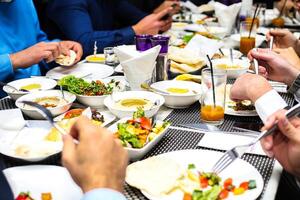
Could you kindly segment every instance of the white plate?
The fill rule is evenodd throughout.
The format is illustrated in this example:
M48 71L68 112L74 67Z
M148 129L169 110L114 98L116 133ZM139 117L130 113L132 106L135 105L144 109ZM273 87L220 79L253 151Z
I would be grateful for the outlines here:
M33 165L31 166L16 167L5 169L3 172L7 179L15 197L21 192L29 192L33 199L41 199L41 193L51 193L53 200L80 200L83 196L81 190L74 182L68 172L65 168L56 166L38 165Z
M234 103L230 98L230 90L232 86L232 84L227 84L226 87L226 96L225 113L226 115L239 116L250 116L248 117L254 116L258 116L257 112L255 111L257 110L250 110L240 111L236 111L232 108L228 106L231 105Z
M101 126L104 127L114 121L116 118L111 112L107 111L102 112L101 110L96 110L99 112L103 115L104 119L103 125L102 123ZM59 121L63 120L64 116L66 113L63 114L55 118L54 117L54 121Z
M143 148L139 149L129 148L125 148L128 152L129 157L131 161L135 161L140 159L156 145L163 137L166 133L170 125L164 129L164 131L157 136L150 142L146 144ZM108 128L108 129L114 133L117 132L118 129L117 126L119 123L124 123L128 120L132 119L132 117L126 117L128 118L123 118L118 121L114 124ZM157 121L160 122L162 121Z
M43 140L49 132L51 128L50 124L46 121L38 121L27 121L30 127L26 127L19 131L10 132L9 134L5 134L1 133L0 146L0 150L1 154L14 158L19 159L25 160L31 162L35 162L43 160L50 156L61 152L63 146L62 142L50 142ZM47 154L42 154L29 156L21 156L15 154L15 148L20 145L25 145L25 144L37 150L43 151L47 151Z
M231 193L227 200L253 200L257 198L261 193L263 189L264 185L263 180L261 174L257 170L257 169L247 162L240 159L237 159L236 161L223 171L220 175L223 181L228 178L232 178L235 185L239 184L244 181L255 180L257 185L256 189L246 191L243 195L235 196ZM180 164L183 169L186 169L188 165L192 163L196 165L198 170L209 172L217 161L223 154L219 152L206 150L184 150L182 151L177 151L159 155L165 158L172 159ZM183 200L183 193L177 190L169 195L162 197L155 197L143 191L142 192L148 199L153 200Z
M114 71L117 73L124 73L124 72L123 68L121 64L119 64L115 69Z
M103 64L89 63L81 63L71 67L62 67L62 66L54 68L47 72L46 76L50 78L58 80L68 75L73 75L79 78L87 76L91 78L95 77L96 78L104 78L108 77L114 73L114 71L112 67Z

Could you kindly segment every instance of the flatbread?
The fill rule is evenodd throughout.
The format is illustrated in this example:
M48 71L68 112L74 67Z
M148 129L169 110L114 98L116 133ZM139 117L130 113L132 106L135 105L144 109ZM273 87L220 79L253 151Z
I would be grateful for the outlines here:
M184 177L184 172L178 163L171 159L162 157L152 157L141 161L135 162L127 167L126 178L126 182L130 185L148 193L154 196L161 196L167 194L177 187L179 183L178 180Z
M72 66L75 62L76 58L76 54L75 51L71 50L70 49L70 53L69 56L63 55L62 54L58 56L55 60L55 62L63 66Z
M203 58L202 58L198 55L191 51L184 49L176 47L170 47L169 51L168 58L175 62L190 65L203 65L205 62Z
M205 66L205 64L204 63L200 63L193 65L191 65L183 63L178 63L174 61L171 61L171 72L178 73L186 73L193 72L199 70Z

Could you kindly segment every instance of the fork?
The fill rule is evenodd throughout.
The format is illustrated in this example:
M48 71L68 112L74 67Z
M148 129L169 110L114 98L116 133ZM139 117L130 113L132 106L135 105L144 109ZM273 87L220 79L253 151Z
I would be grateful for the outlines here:
M61 127L54 122L52 115L48 109L37 103L30 101L21 101L20 103L34 107L38 109L37 112L38 112L55 128L63 135L67 135L67 132Z
M212 169L213 172L217 174L221 173L221 172L231 164L238 158L239 158L246 152L248 148L255 144L261 139L266 136L273 134L278 128L278 126L276 122L269 130L266 130L260 133L260 135L256 137L253 141L249 143L244 145L240 145L236 146L229 150L225 152L223 156L216 162ZM297 105L287 111L286 116L289 119L293 117L298 116L300 111L300 104L297 104Z

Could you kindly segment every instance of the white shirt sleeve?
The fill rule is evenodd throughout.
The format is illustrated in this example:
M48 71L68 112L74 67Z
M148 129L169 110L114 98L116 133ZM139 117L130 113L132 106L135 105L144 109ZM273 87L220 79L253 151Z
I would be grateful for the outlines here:
M282 98L275 90L271 90L259 98L255 103L256 110L259 116L264 123L266 122L267 118L273 114L277 111L286 107L287 107L287 104Z

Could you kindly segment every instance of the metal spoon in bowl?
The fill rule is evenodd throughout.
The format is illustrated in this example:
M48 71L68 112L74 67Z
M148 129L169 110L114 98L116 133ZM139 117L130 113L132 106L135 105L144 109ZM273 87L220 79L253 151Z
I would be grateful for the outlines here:
M29 90L23 89L18 89L13 86L9 85L6 83L0 81L0 86L4 87L5 86L12 88L14 91L27 92L31 92Z
M170 93L162 90L156 89L152 87L147 83L142 83L140 86L141 88L147 90L151 92L159 93L167 95L171 94Z

